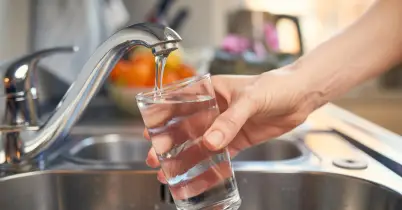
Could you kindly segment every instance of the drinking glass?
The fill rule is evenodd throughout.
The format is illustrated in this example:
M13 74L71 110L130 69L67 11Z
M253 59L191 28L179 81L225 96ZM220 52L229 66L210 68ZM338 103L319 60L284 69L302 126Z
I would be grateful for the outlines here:
M217 151L210 151L204 144L202 139L204 134L219 114L219 110L210 76L208 75L198 76L176 82L156 91L141 93L136 96L138 106L152 142L153 147L161 164L161 168L168 184L177 209L190 210L194 209L235 210L239 208L241 202L238 191L227 148Z

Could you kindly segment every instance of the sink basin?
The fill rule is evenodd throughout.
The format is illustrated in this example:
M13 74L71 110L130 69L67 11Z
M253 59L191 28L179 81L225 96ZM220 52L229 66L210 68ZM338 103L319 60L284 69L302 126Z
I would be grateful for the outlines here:
M138 135L109 134L86 138L78 142L76 142L69 148L64 156L71 161L82 164L127 164L139 162L144 162L147 156L151 143L145 140L142 136ZM278 139L274 139L262 144L253 147L239 153L234 159L234 161L273 161L294 159L302 156L302 153L298 146L292 141Z
M102 164L127 164L139 162L144 162L147 156L149 148L151 147L151 143L139 135L130 135L108 134L110 135L105 135L90 137L74 143L67 151L64 155L66 158L80 164L89 164L93 165Z
M110 135L103 135L86 138L78 142L74 142L64 155L69 160L81 164L101 165L114 164L127 164L139 162L144 162L147 156L151 143L145 140L142 136L138 135L108 134ZM295 143L287 140L275 139L248 149L238 154L234 159L234 161L270 161L287 160L297 158L303 154Z
M252 147L241 152L234 158L234 161L270 161L287 160L297 158L303 155L302 154L301 150L297 147L295 143L287 140L274 139L264 143L260 144L260 145Z
M76 172L48 171L46 172L37 172L11 176L0 180L0 205L2 210L113 210L171 210L175 209L165 186L159 183L156 179L155 171L84 171ZM285 173L263 172L236 172L242 203L241 210L398 210L402 209L402 195L382 186L366 181L350 177L325 173Z

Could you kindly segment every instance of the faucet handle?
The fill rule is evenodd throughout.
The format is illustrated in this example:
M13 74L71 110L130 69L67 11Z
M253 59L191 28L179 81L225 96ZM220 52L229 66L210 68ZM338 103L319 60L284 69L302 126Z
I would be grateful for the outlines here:
M4 111L0 110L0 119L2 124L11 126L16 125L21 125L38 126L39 115L38 94L36 88L37 81L36 74L37 64L42 58L59 53L70 53L78 51L78 47L68 46L66 47L58 47L46 49L32 53L13 60L2 66L0 68L2 74L3 84L3 91L2 102L5 109Z
M30 91L36 81L34 81L38 62L43 58L58 53L70 53L78 51L78 47L56 47L52 48L46 49L29 54L13 60L5 65L0 67L3 73L3 79L5 88L3 93L6 95L15 94L20 94L24 92Z

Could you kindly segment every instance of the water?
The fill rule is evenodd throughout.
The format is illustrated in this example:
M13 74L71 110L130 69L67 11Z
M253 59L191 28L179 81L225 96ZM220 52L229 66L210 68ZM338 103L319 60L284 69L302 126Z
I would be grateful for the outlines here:
M178 209L184 209L188 210L193 209L238 209L240 203L236 183L234 178L229 155L226 149L213 152L207 149L202 141L202 136L211 125L219 113L216 101L213 97L206 95L177 94L179 95L160 97L139 103L142 115L151 137L153 146L161 163L161 167L164 173L174 200Z
M167 55L162 54L162 55L155 56L155 84L154 89L156 93L158 93L160 89L164 88L163 87L163 80L164 70L167 58Z

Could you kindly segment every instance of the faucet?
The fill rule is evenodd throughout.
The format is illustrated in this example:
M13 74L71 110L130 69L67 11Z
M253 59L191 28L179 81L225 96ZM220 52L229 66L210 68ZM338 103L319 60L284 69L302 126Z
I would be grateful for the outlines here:
M134 46L141 45L151 49L154 55L167 55L178 48L178 44L182 39L175 31L170 28L163 25L151 23L141 23L126 27L115 33L99 46L91 56L83 67L76 80L70 87L49 118L43 124L39 124L36 118L38 115L35 105L35 99L34 94L25 94L22 97L26 106L24 116L30 116L16 120L9 120L6 116L16 116L18 111L11 106L6 106L5 115L2 120L4 125L0 127L1 138L0 151L0 171L10 171L14 173L19 171L32 170L32 168L46 161L63 143L70 131L100 87L106 79L114 66L124 54L131 50ZM30 85L30 80L26 80L25 85ZM24 73L29 75L29 70ZM6 76L3 80L7 80Z

